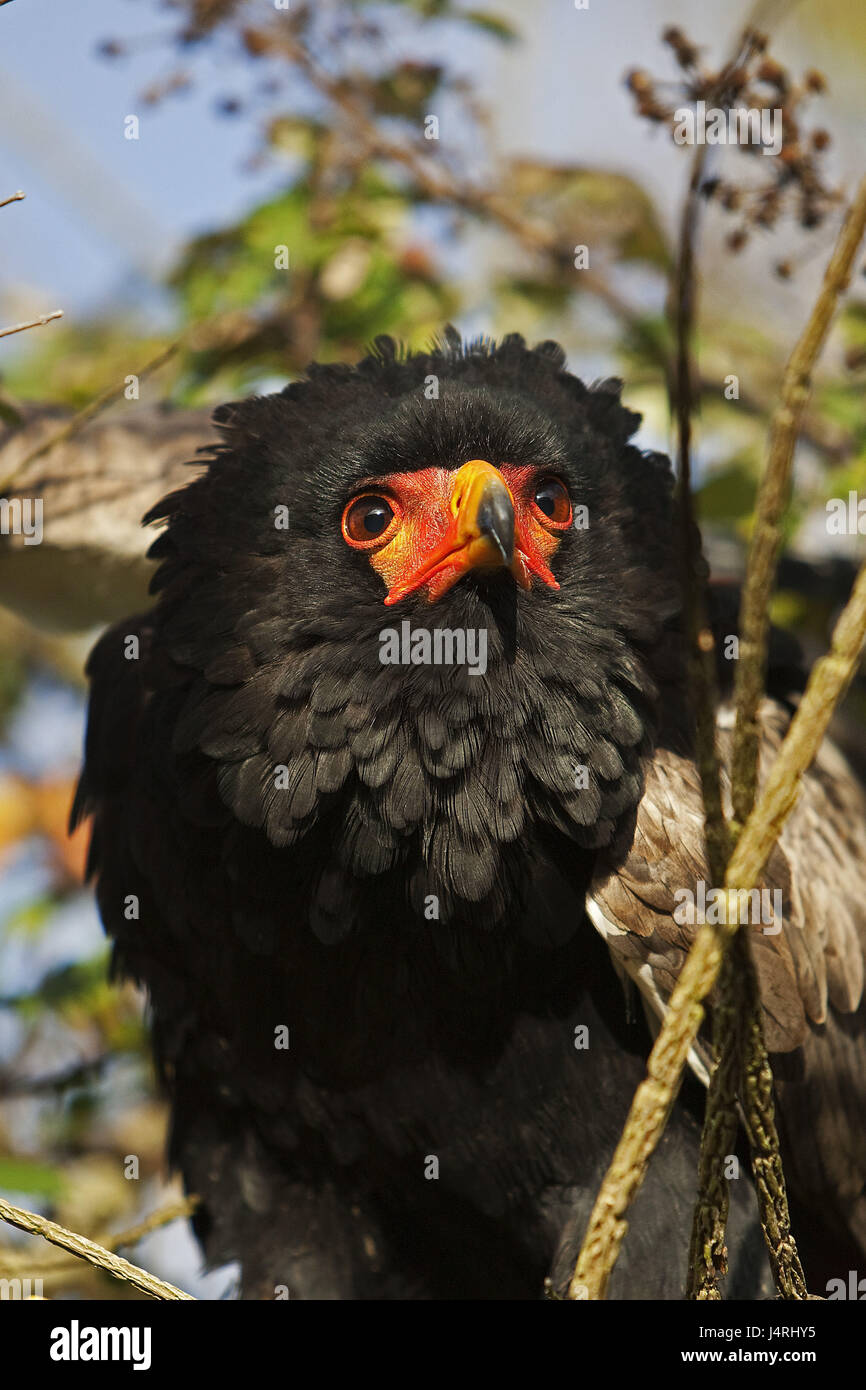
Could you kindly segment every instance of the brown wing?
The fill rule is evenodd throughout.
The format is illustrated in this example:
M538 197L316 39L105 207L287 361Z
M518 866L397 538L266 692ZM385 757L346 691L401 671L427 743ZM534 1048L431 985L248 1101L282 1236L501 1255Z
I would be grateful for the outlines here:
M767 1045L773 1057L781 1127L789 1137L787 1166L792 1183L807 1197L829 1197L866 1248L866 1014L863 985L866 948L866 795L844 758L825 741L761 880L769 908L774 890L781 893L782 920L749 926L764 1008ZM703 811L698 773L693 761L661 748L650 766L630 856L615 872L600 874L594 882L587 913L607 942L616 965L634 979L653 1012L660 1017L697 928L688 911L689 893L700 905L700 882L710 894L703 848ZM761 781L780 745L789 718L783 708L768 699L762 707ZM730 812L728 775L734 723L729 708L720 710L717 743L723 766L723 794ZM693 1069L705 1080L706 1044L692 1054Z

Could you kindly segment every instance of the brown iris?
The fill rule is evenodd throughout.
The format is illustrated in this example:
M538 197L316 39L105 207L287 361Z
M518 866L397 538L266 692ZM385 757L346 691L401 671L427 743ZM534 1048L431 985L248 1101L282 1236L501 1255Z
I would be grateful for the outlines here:
M572 519L572 508L568 491L564 483L556 476L548 476L541 479L534 489L533 504L546 521L556 526L568 526Z
M370 493L356 498L344 509L342 524L343 533L348 542L356 546L371 545L381 541L388 534L396 515L394 506L388 498L382 495Z

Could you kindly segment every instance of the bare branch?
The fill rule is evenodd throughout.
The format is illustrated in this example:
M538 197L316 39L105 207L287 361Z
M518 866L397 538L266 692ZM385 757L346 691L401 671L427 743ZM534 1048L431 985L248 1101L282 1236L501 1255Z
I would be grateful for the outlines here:
M107 1236L102 1243L112 1251L125 1247L133 1246L153 1231L180 1219L190 1217L201 1201L197 1195L190 1195L169 1204L152 1213L136 1225L118 1233Z
M5 493L33 462L45 456L57 446L73 437L92 419L111 404L123 397L126 387L125 380L101 393L75 414L63 427L17 462L12 470L0 479L0 493ZM136 374L140 382L167 363L177 352L181 341L175 341L144 365Z
M801 420L811 391L811 374L830 327L840 297L848 285L857 252L866 231L866 178L862 180L849 209L824 276L822 287L805 328L787 363L780 398L772 419L768 463L760 484L756 505L756 522L751 544L740 619L740 654L735 677L736 720L732 771L734 815L741 824L746 820L754 800L757 772L758 740L757 712L763 689L770 601L782 537L781 523L788 502L793 454Z
M0 1218L29 1233L40 1235L46 1240L110 1274L121 1281L129 1283L148 1296L162 1300L193 1300L192 1296L116 1255L98 1244L43 1217L13 1205L0 1196Z
M108 1233L101 1236L99 1244L107 1251L113 1252L121 1248L132 1246L154 1231L193 1214L201 1199L193 1195L172 1202L155 1211L134 1226L117 1233ZM63 1249L48 1251L36 1267L32 1253L28 1252L0 1250L0 1276L12 1277L26 1273L56 1276L78 1266L79 1254Z
M8 336L40 326L42 326L63 316L63 310L56 310L30 321L24 322L8 327L0 329L0 338Z
M70 1087L84 1084L97 1077L116 1054L107 1052L87 1060L76 1062L61 1071L37 1076L28 1076L19 1074L11 1070L0 1070L0 1099L12 1096L24 1095L28 1096L53 1091L62 1091Z
M759 735L757 712L764 690L770 601L782 540L782 521L788 504L794 449L811 389L811 372L826 338L841 294L846 289L866 226L866 182L864 178L847 213L809 320L787 364L778 405L772 417L769 454L757 497L755 527L747 565L740 623L741 645L735 680L736 720L732 758L732 792L735 834L751 813L756 795ZM741 1087L762 1225L777 1286L783 1298L806 1298L808 1294L791 1227L776 1122L771 1069L764 1039L760 997L748 942L736 952L742 961L742 1008L734 1023L741 1060Z
M407 169L419 187L432 201L450 205L499 225L529 251L549 258L560 268L571 263L570 257L553 228L518 211L512 201L457 179L451 171L406 143L391 139L381 131L362 103L341 83L320 66L302 41L288 32L268 36L268 49L281 54L299 67L316 90L337 108L347 120L355 138L363 141L369 154L396 163ZM658 344L643 322L640 315L625 302L605 279L596 272L585 269L581 272L580 287L605 304L610 311L657 360L659 354Z
M797 798L801 780L814 759L836 707L855 672L866 635L866 563L859 572L851 597L835 626L830 652L817 662L760 797L745 826L731 857L724 883L732 895L728 923L701 925L670 999L668 1010L647 1063L647 1075L636 1091L621 1138L599 1192L569 1290L569 1297L602 1298L627 1229L626 1212L641 1186L651 1157L660 1139L678 1089L682 1070L704 1016L703 1002L717 981L725 947L737 928L740 892L753 890Z
M865 563L858 573L851 597L835 625L830 651L815 664L798 708L755 808L751 814L731 858L726 884L753 887L798 796L800 780L817 753L836 706L844 694L856 670L866 633L866 567Z
M791 1227L787 1193L775 1116L773 1077L764 1035L762 1003L750 942L741 927L736 933L729 957L739 959L742 1007L737 1029L741 1069L740 1090L761 1223L775 1283L780 1296L786 1299L809 1299L808 1289Z

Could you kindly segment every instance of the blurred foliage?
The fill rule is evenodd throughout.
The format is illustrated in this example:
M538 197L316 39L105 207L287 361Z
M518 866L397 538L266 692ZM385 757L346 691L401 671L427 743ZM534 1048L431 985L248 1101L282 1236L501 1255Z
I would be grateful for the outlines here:
M16 1192L25 1192L40 1197L56 1199L60 1196L64 1188L65 1182L63 1174L55 1167L23 1158L5 1159L0 1156L0 1190Z
M672 268L671 255L654 201L634 180L613 171L573 166L552 166L522 158L509 161L503 192L531 218L543 220L557 228L565 245L582 244L596 248L611 262L641 261L667 272Z
M404 191L374 168L356 168L341 184L325 193L317 184L317 164L313 160L289 191L255 210L235 227L193 241L172 278L188 322L211 325L196 335L179 394L193 400L199 386L237 394L251 388L263 372L285 373L287 361L304 365L314 355L323 361L356 357L357 346L379 332L403 333L408 324L414 341L425 341L459 310L458 298L437 272L432 256L421 246L397 245L408 224L408 202Z
M405 54L386 29L400 9L407 42L423 51L428 31L458 53L463 42L517 42L513 26L494 11L467 9L448 3L399 3L385 5L295 6L265 22L258 7L236 4L174 4L182 19L176 38L179 51L227 40L238 87L248 67L266 73L251 93L227 91L218 108L222 117L249 120L256 132L255 162L283 175L284 189L235 223L200 236L187 247L169 280L177 311L177 334L186 334L188 349L164 382L173 399L193 404L245 393L264 380L297 374L312 360L352 360L378 333L395 333L412 346L422 346L446 321L479 312L530 334L548 325L566 339L581 276L562 274L576 243L592 243L609 264L642 263L663 277L670 271L670 254L654 203L638 183L614 171L495 156L483 105L465 72ZM52 400L79 407L113 382L119 359L133 371L161 346L111 318L65 326L13 365L6 381L12 396L37 397L50 379ZM462 267L459 236L478 226L491 248L503 232L483 202L493 187L501 203L515 210L526 225L555 229L562 255L545 257L513 243L506 252L512 268L503 273L495 263ZM193 80L188 72L151 83L147 100L169 102ZM661 346L641 330L637 337L658 376ZM448 139L426 139L429 116L447 126ZM123 38L104 43L106 58L123 61ZM469 173L469 167L489 170L482 188Z
M125 315L122 323L110 317L88 322L64 320L58 324L56 333L46 335L33 345L33 349L21 355L4 374L4 384L20 400L46 400L79 409L87 405L108 386L118 384L118 363L128 364L129 372L141 367L165 345L167 340L138 332Z

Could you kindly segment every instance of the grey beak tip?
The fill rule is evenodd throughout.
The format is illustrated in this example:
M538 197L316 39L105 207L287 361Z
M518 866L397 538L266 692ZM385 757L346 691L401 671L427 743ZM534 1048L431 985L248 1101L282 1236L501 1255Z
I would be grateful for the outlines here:
M504 488L491 489L483 498L478 513L478 522L481 533L489 538L499 551L505 564L511 565L514 554L514 511L510 498Z

